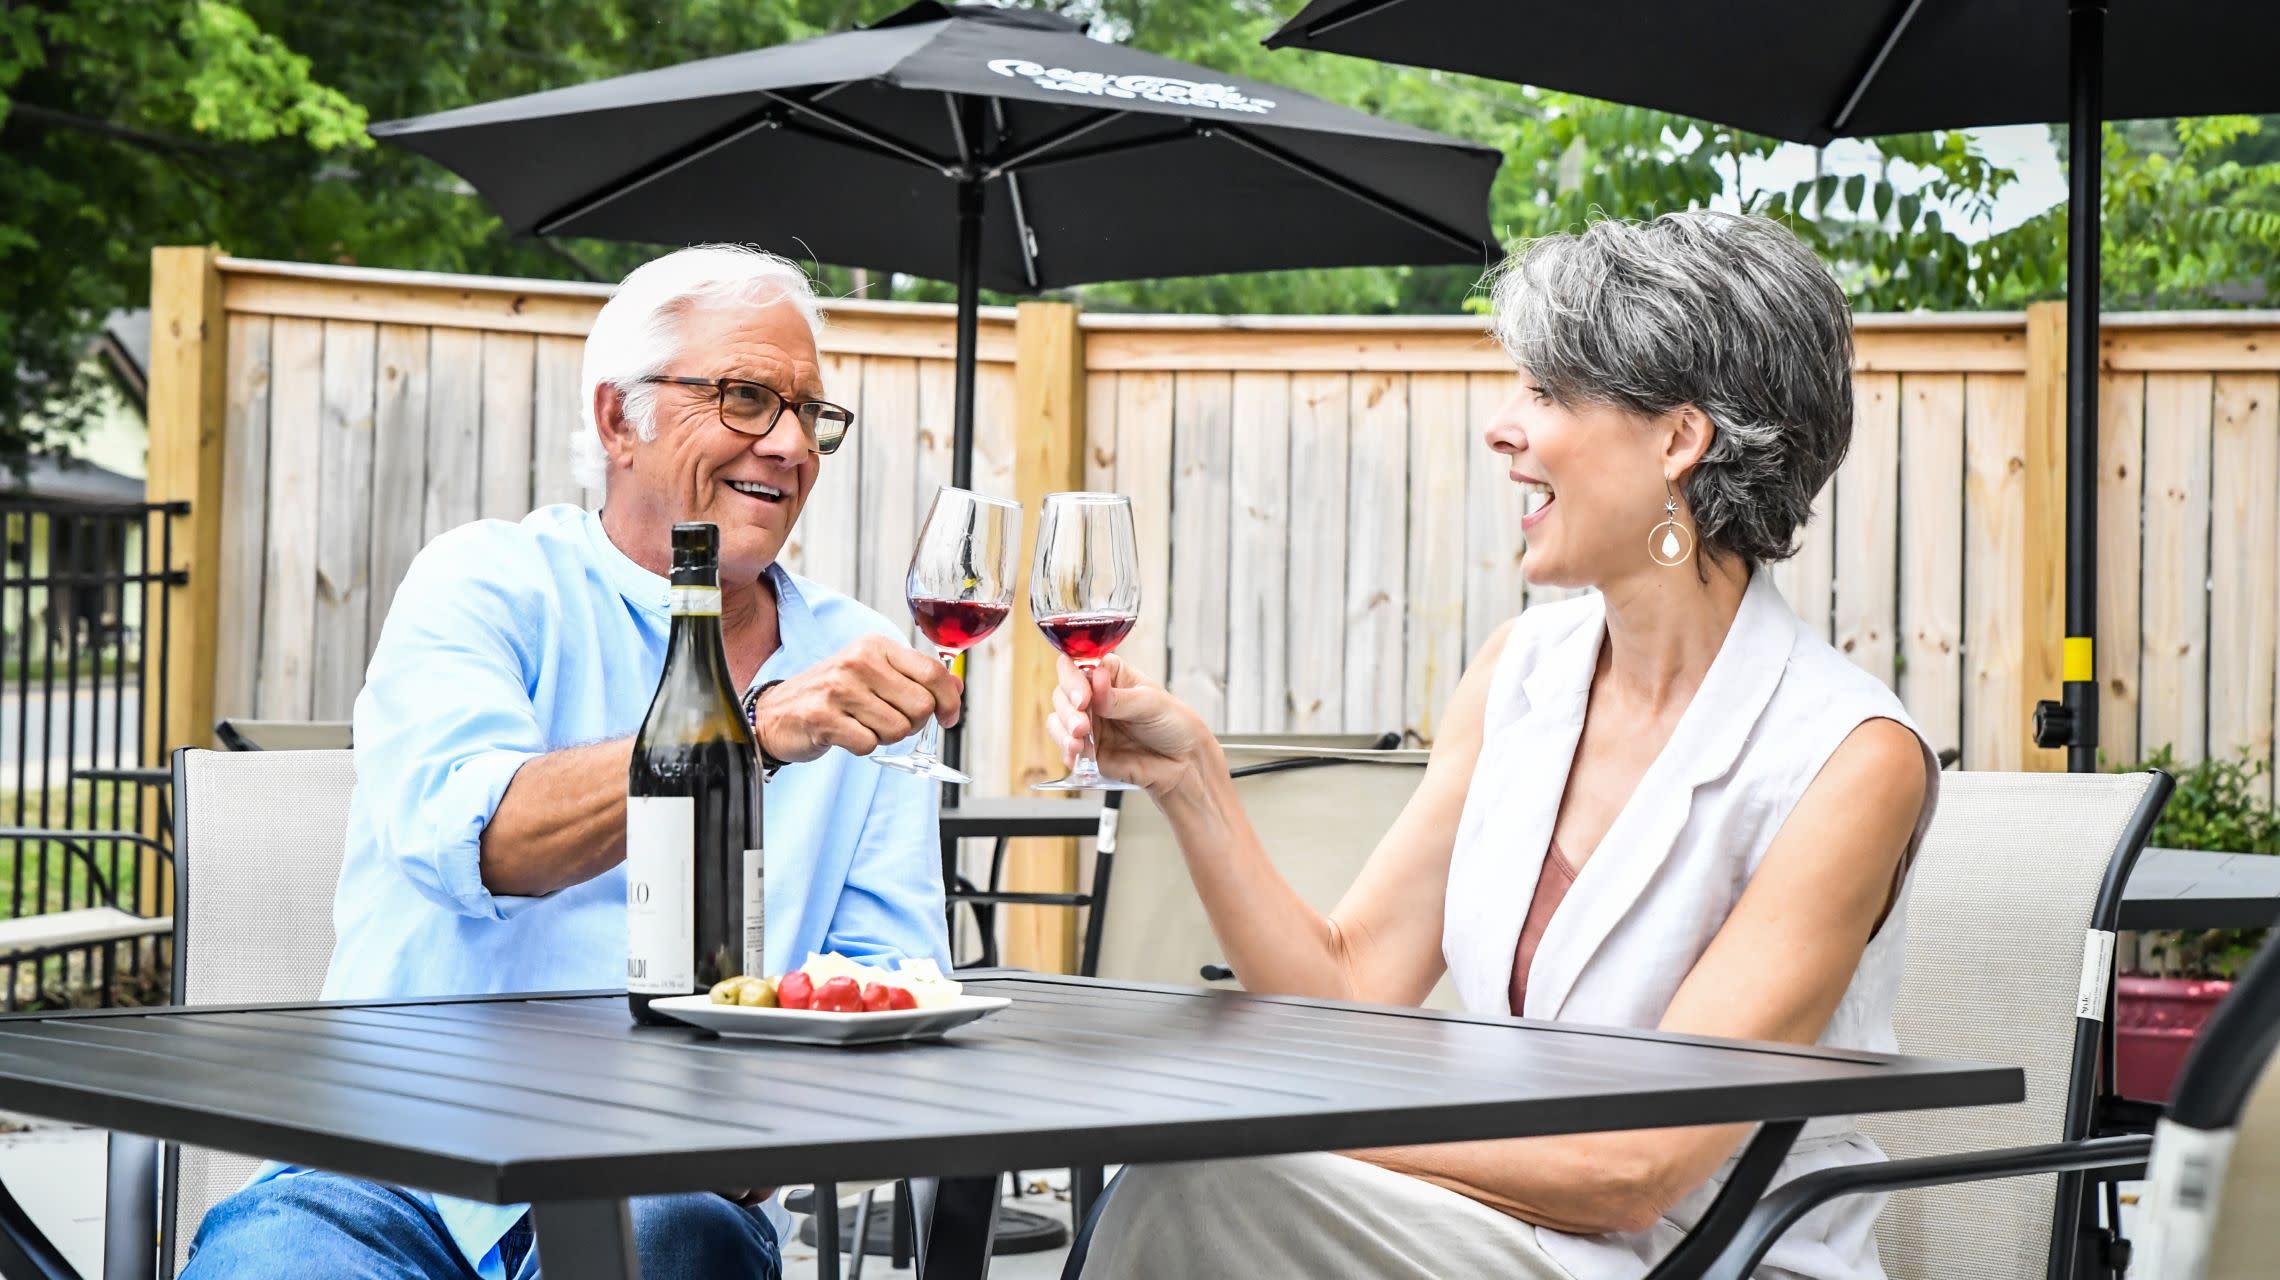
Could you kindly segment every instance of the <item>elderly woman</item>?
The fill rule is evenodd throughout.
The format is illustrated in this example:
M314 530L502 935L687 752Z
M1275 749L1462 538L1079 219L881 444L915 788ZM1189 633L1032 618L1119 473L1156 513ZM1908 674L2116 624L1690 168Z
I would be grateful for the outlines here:
M1210 730L1190 708L1113 661L1087 680L1065 662L1049 727L1066 752L1095 735L1103 770L1144 785L1170 822L1220 944L1250 990L1416 1005L1447 971L1471 1012L1890 1052L1909 858L1932 812L1938 766L1893 694L1801 625L1762 569L1792 553L1797 532L1847 448L1852 419L1849 312L1838 287L1790 233L1764 220L1695 211L1534 241L1495 285L1496 332L1520 368L1520 389L1484 433L1526 495L1524 576L1536 584L1596 589L1510 620L1484 645L1453 698L1422 783L1336 911L1318 914L1281 879L1245 818ZM1101 1210L1086 1276L1520 1277L1631 1280L1674 1244L1708 1204L1747 1126L1509 1140L1129 1170ZM1871 1280L1882 1275L1871 1230L1878 1205L1865 1197L1838 1202L1791 1230L1758 1274L1787 1280ZM1782 1176L1882 1157L1848 1120L1809 1126Z

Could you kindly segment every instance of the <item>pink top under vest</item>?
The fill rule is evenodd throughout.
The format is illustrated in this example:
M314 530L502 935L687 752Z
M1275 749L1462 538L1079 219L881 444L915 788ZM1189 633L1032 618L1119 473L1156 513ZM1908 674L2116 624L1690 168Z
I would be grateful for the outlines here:
M1514 1016L1523 1016L1525 994L1532 963L1543 935L1556 910L1573 884L1577 874L1554 840L1549 843L1533 898L1525 919L1516 950L1510 989L1510 1009Z

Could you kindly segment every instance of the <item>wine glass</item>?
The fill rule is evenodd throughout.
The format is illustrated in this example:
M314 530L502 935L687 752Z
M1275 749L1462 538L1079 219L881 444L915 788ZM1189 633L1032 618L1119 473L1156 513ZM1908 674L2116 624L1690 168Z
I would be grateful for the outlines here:
M1119 494L1075 492L1048 494L1042 514L1030 587L1031 612L1044 637L1088 675L1136 626L1140 601L1140 573L1130 499ZM1036 790L1133 790L1133 784L1106 778L1099 772L1093 741L1088 736L1069 775L1033 785Z
M953 664L959 653L990 635L1010 613L1017 567L1022 513L1019 504L944 485L934 499L914 552L906 580L906 596L916 622L946 667ZM883 766L963 786L972 779L939 760L940 721L930 718L913 751L899 754L873 754L870 759Z

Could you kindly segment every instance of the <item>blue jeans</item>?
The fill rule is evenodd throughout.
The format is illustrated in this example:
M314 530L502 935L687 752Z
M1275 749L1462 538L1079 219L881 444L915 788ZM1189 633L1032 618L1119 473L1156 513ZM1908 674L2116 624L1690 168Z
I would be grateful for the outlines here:
M400 1189L325 1173L309 1172L260 1182L217 1204L200 1225L182 1280L258 1280L323 1276L330 1280L476 1280L434 1209ZM632 1199L629 1204L642 1280L780 1280L779 1248L771 1225L759 1214L708 1192ZM507 1276L515 1277L534 1246L527 1215L499 1244Z

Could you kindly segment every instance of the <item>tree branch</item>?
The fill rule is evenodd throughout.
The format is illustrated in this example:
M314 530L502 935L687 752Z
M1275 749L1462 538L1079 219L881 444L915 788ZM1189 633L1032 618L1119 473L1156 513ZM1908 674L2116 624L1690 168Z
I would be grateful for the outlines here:
M217 154L227 150L221 145L204 140L159 133L100 119L15 100L9 105L7 119L20 119L39 124L102 136L152 150Z

